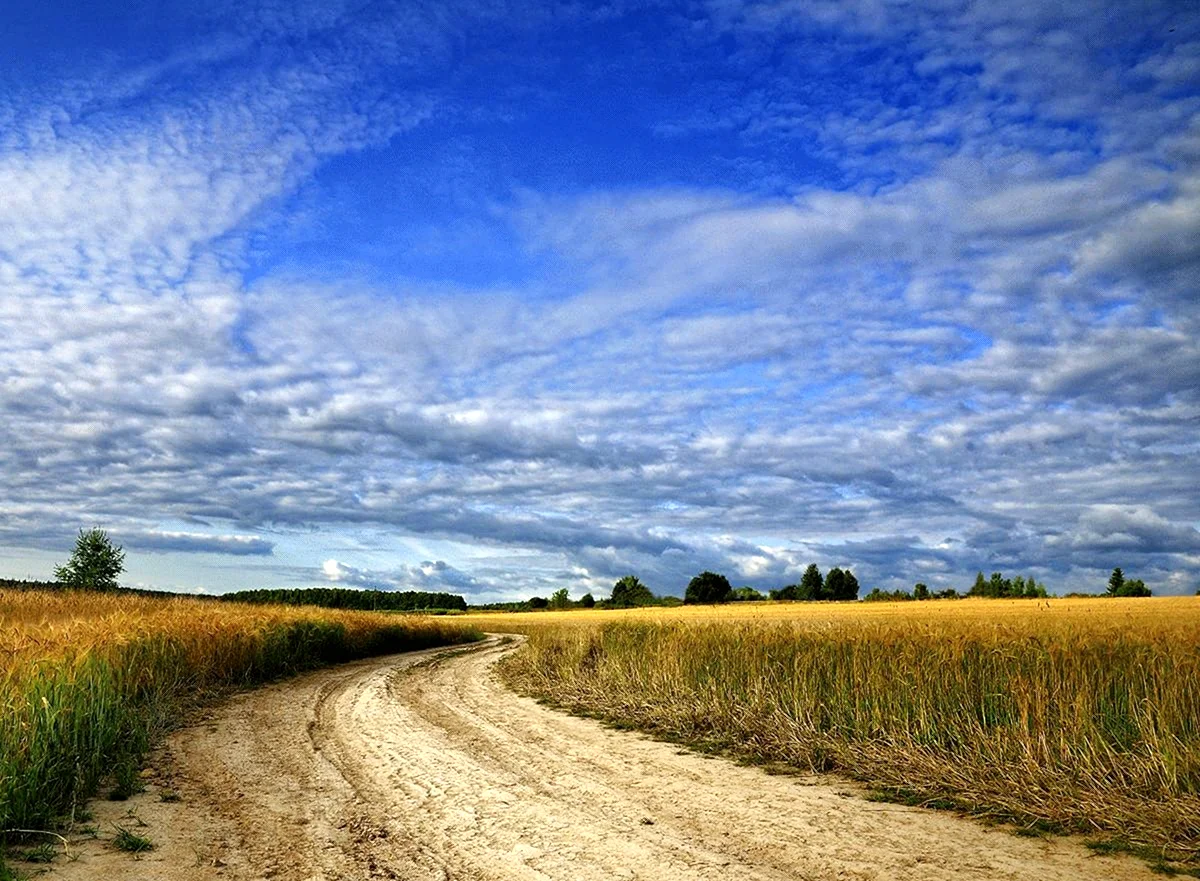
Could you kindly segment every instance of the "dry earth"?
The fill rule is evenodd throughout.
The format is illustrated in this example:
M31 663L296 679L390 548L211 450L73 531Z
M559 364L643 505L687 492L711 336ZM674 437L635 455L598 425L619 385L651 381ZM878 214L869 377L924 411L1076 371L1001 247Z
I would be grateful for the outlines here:
M156 759L146 792L125 803L97 802L93 807L98 838L73 840L70 860L57 859L44 877L93 881L227 879L421 879L561 879L567 881L598 879L1033 879L1150 879L1149 869L1133 859L1091 855L1077 841L1028 839L948 814L864 801L851 785L836 779L783 777L686 752L666 744L553 711L506 691L491 671L492 665L509 647L494 638L472 650L440 650L376 659L318 672L230 699L201 723L176 732ZM157 847L139 858L114 850L109 842L117 824L150 838Z

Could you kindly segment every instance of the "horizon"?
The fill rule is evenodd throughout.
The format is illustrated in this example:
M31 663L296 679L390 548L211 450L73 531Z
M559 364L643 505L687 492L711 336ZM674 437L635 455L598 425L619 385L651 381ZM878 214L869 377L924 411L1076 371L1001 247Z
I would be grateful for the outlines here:
M129 586L183 593L345 586L457 593L473 604L602 592L630 572L668 595L705 569L761 591L798 581L807 564L853 569L864 590L968 587L976 571L1032 576L1056 593L1101 593L1114 566L1163 595L1193 595L1200 582L1200 13L1167 0L1115 6L1089 1L1016 9L970 0L885 3L694 2L536 7L483 4L192 2L149 1L118 9L17 0L0 13L0 332L0 574L45 580L70 554L78 529L100 526L125 550Z

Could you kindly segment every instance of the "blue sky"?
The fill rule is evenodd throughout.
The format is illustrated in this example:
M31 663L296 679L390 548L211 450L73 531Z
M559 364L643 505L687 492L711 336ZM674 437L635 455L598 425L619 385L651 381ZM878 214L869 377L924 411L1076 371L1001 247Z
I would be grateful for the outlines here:
M1100 590L1114 565L1163 594L1195 592L1200 576L1200 12L1176 2L1005 4L964 0L563 4L323 2L7 3L0 22L0 576L47 578L81 527L104 526L127 549L127 583L188 591L327 584L451 590L481 600L606 590L630 572L661 593L677 593L703 568L764 589L794 581L807 564L851 566L865 587L967 587L977 570L1033 574L1054 590Z

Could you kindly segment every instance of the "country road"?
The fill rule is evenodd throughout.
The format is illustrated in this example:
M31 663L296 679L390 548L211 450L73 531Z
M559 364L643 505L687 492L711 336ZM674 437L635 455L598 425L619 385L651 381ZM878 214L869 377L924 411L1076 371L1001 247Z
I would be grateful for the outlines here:
M1146 866L1132 859L1092 855L1075 840L1023 838L948 814L866 801L852 785L833 778L776 777L551 710L505 690L490 668L511 646L494 637L477 647L392 656L331 668L236 696L214 709L204 721L175 733L156 757L147 792L125 803L95 802L96 839L74 839L71 860L57 859L44 878L97 880L186 881L211 878L352 881L371 879L454 879L596 881L612 879L890 879L1027 879L1033 881L1153 878ZM152 840L156 848L136 859L108 843L117 824Z

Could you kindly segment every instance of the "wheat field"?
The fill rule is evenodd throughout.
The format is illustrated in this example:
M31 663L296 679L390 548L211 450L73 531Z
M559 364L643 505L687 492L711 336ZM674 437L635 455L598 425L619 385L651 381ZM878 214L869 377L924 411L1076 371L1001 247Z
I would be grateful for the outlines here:
M9 590L0 592L0 828L49 828L69 818L82 801L106 781L120 796L135 787L139 760L155 736L177 720L181 712L215 690L248 685L326 663L477 639L475 629L444 618L420 618L310 608L272 607L111 594Z
M502 668L507 681L520 690L563 707L682 742L783 768L838 772L869 784L888 798L957 808L1014 824L1029 834L1051 831L1083 832L1098 840L1096 846L1123 847L1190 862L1200 857L1200 598L990 600L873 604L731 604L726 606L465 616L483 629L525 632L529 641Z

